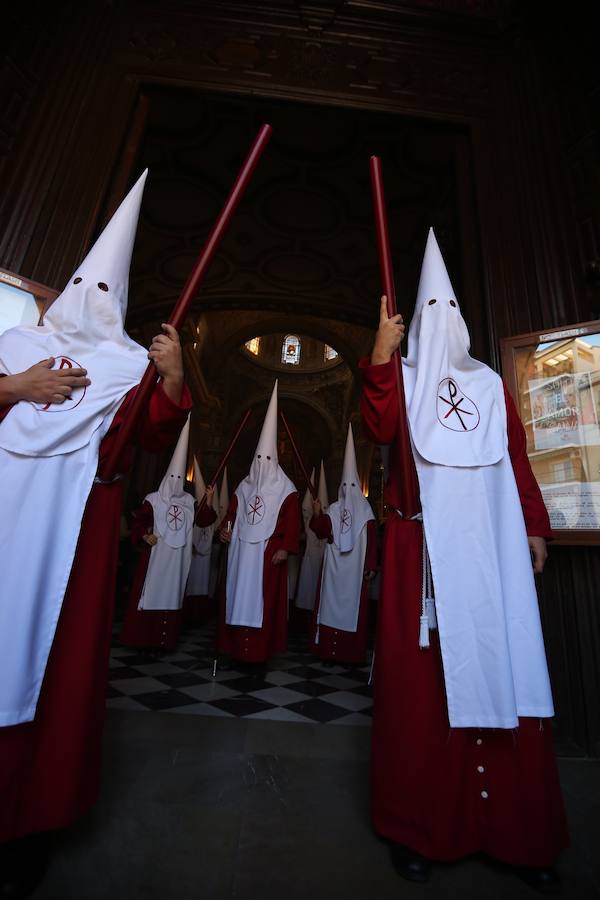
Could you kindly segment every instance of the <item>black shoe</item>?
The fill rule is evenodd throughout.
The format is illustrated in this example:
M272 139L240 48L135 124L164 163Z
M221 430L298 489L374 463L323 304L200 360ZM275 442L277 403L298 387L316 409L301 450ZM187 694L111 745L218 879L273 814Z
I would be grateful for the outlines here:
M540 867L518 866L513 868L519 877L532 888L540 893L551 894L558 894L561 890L561 882L558 874L555 869L548 867Z
M45 876L47 869L47 862L36 862L23 867L9 875L4 876L0 876L0 896L1 900L24 900L31 897Z
M250 677L259 684L264 683L267 672L267 668L266 663L254 663L252 667L249 672Z
M45 834L31 835L0 846L0 900L24 900L32 895L42 881L47 871L50 857L50 849L49 840Z
M411 849L402 845L393 843L389 845L391 859L395 869L399 875L407 880L419 883L425 883L429 881L431 873L431 864L429 860Z

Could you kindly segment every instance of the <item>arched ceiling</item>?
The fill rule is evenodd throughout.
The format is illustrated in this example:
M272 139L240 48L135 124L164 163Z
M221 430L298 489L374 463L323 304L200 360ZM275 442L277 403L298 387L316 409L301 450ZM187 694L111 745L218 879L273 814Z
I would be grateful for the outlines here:
M257 347L244 343L240 346L239 351L243 358L256 365L278 374L300 375L330 371L343 362L343 358L325 342L302 333L286 329L255 336L253 340L257 342ZM295 352L294 362L282 361L282 355L284 351L293 341L294 347L297 340L299 348Z
M167 318L261 122L273 124L273 137L195 301L183 333L187 376L196 399L192 422L193 444L209 477L215 469L228 440L245 409L254 408L254 416L231 461L232 483L244 475L254 448L264 408L277 373L281 406L289 417L308 465L325 456L333 483L338 478L348 421L358 415L358 361L370 351L379 310L380 285L367 160L373 152L382 156L399 308L408 317L412 310L428 226L434 224L459 296L461 283L457 190L457 127L357 110L153 88L147 128L133 177L145 166L150 167L132 266L127 330L146 344ZM339 365L316 372L271 371L249 359L239 348L251 337L276 333L300 333L333 346L343 358ZM371 452L358 426L355 430L359 460L366 468ZM281 446L290 477L299 476L284 439Z
M199 316L201 309L250 310L293 316L305 314L370 326L376 321L380 288L367 162L372 152L382 155L400 307L407 312L412 307L427 230L433 223L456 281L460 281L458 243L455 162L456 131L451 127L384 114L251 98L157 89L152 92L148 124L137 168L150 167L132 269L129 327L134 328L150 316L159 320L167 315L185 280L261 121L272 122L274 135L209 273L192 313Z
M194 342L205 366L222 365L222 361L247 341L258 334L271 334L277 332L287 332L302 333L332 346L354 370L360 357L369 352L373 337L373 329L366 327L298 312L292 317L273 310L228 310L223 312L211 311L201 314L195 322Z

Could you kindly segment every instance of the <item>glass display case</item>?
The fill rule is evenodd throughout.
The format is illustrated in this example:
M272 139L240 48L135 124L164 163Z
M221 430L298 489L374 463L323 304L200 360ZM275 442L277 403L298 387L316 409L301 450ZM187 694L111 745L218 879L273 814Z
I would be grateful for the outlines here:
M33 325L38 323L45 305L53 301L58 295L57 291L12 272L0 269L0 333L18 325Z
M526 431L528 456L545 501L557 543L574 544L600 544L600 320L507 338L501 342L503 376L516 403Z

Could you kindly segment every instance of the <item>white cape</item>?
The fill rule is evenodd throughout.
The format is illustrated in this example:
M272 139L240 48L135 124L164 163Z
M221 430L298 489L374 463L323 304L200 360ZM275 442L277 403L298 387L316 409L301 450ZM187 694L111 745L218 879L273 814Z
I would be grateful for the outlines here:
M0 615L0 726L14 725L33 720L47 663L71 570L86 504L97 468L100 443L112 420L110 415L92 435L87 445L68 454L44 457L28 460L0 448L1 494L3 514L0 518L0 546L2 550L2 563ZM31 545L37 543L42 552L31 552Z
M356 632L357 628L364 574L364 569L367 546L367 535L368 521L374 518L371 512L371 517L363 525L351 549L343 552L336 542L326 544L324 556L320 595L320 603L317 622L328 627L349 632ZM331 504L328 515L340 517L341 509L339 501Z
M412 445L419 482L425 533L430 556L450 726L457 727L515 728L519 717L552 717L553 707L535 586L523 512L508 451L493 465L469 467L447 466L427 462ZM405 390L410 395L410 370L405 369ZM502 397L505 431L507 409ZM499 392L503 387L498 377Z
M261 628L263 623L264 601L263 588L264 555L267 544L275 528L280 510L287 496L295 492L295 486L288 480L274 518L273 531L266 538L251 542L242 538L239 533L245 531L243 523L253 516L257 498L251 498L249 504L244 505L244 497L239 488L236 491L238 506L230 544L228 549L226 609L226 624L231 625Z
M163 513L162 507L164 503L158 491L148 495L144 500L152 506L154 514L154 531L158 534L159 540L152 548L145 580L138 605L139 610L176 610L181 609L192 556L192 544L191 539L194 516L194 498L187 493L180 496L173 496L166 518ZM181 522L181 526L176 528L178 538L176 546L172 546L165 537L160 534L161 520L169 521L169 512L173 522Z

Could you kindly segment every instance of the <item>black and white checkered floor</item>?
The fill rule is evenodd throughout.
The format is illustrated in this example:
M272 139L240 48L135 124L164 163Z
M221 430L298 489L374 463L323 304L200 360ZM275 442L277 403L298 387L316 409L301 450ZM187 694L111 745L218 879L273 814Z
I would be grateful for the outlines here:
M306 651L306 639L290 635L288 654L269 660L263 680L259 680L234 661L220 661L215 678L213 672L214 625L185 630L175 650L158 656L121 646L115 641L111 652L107 706L123 710L158 711L202 715L344 725L371 725L372 693L368 683L370 666L356 667L324 664Z

